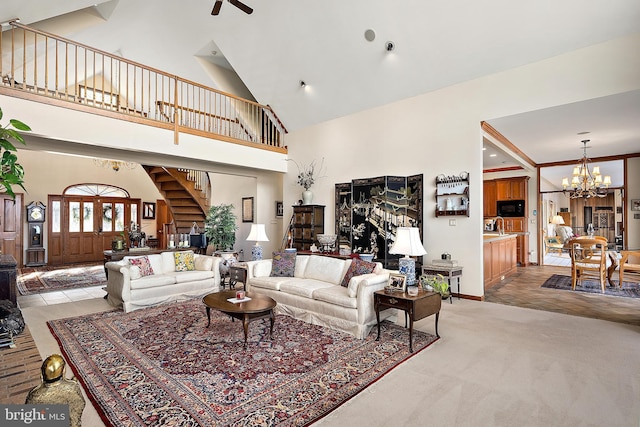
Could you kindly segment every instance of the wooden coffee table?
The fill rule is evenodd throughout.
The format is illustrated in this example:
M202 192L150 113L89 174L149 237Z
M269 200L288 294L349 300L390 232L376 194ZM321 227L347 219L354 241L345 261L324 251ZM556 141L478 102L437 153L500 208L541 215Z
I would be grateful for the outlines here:
M221 291L223 292L211 293L202 298L206 308L206 312L208 320L207 329L210 325L210 309L212 308L230 316L234 319L242 320L244 331L244 347L246 350L249 323L255 320L266 318L270 318L270 338L271 340L275 318L273 311L277 303L270 297L254 293L249 293L245 294L252 300L239 303L230 303L227 299L236 297L236 291Z

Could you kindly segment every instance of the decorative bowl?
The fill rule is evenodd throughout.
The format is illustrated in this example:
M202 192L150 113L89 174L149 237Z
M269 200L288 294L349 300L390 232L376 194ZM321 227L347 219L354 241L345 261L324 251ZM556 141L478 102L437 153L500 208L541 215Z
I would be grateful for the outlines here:
M333 246L335 243L337 239L337 235L333 234L319 234L317 235L318 241L319 243L324 246Z

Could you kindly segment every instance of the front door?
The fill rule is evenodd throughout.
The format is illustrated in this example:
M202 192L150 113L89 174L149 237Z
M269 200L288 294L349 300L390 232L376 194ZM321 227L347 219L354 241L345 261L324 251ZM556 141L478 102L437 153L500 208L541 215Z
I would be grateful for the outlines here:
M102 261L104 257L103 251L110 249L112 240L117 236L126 236L131 221L138 223L138 213L139 199L97 197L87 196L50 196L50 202L52 206L51 225L49 241L49 264L54 265ZM59 208L59 215L54 214Z

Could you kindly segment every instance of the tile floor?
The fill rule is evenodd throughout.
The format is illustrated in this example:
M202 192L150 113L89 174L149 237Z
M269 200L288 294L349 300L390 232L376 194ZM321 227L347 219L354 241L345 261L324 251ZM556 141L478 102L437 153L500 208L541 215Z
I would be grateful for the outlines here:
M17 298L18 305L22 308L30 307L51 305L104 297L106 293L103 285L98 286L61 291L21 296L19 295Z

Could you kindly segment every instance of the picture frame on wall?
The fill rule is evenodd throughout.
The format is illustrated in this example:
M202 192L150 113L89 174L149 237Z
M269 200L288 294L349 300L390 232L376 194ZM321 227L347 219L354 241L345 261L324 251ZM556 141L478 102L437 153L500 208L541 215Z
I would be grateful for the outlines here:
M276 201L275 204L275 216L278 217L283 217L283 202L281 201Z
M156 215L155 211L156 205L156 203L150 202L143 202L143 212L142 210L143 215L143 219L155 219Z
M246 223L247 222L253 222L254 218L254 197L242 197L242 222Z
M640 211L640 199L635 199L631 200L631 210L634 211Z

